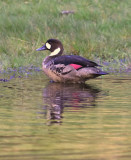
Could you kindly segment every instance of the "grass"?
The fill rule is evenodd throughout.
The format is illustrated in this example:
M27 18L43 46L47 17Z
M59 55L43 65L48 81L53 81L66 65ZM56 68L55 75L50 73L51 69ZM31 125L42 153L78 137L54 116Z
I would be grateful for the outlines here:
M1 0L0 3L0 70L11 68L17 68L21 66L28 66L33 65L41 68L42 59L48 54L44 53L35 52L36 48L40 47L47 39L52 38L58 38L64 43L65 53L71 54L77 54L100 63L105 62L117 62L112 68L119 68L121 64L120 60L124 58L123 66L127 68L131 65L131 21L131 9L130 11L131 1L129 0L93 0L95 1L89 0L47 0L12 0L14 1L6 0ZM60 14L62 10L72 10L76 12L74 14L64 15Z

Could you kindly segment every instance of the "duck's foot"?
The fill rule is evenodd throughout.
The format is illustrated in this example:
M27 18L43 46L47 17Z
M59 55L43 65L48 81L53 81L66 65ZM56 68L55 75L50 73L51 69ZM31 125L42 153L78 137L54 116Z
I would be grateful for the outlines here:
M50 83L54 83L54 81L52 80L50 80Z

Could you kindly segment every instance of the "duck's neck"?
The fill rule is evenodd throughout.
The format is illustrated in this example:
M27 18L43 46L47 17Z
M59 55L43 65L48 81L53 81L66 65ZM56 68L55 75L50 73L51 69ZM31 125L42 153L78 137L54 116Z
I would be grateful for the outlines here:
M50 56L48 56L44 59L43 63L46 64L54 58Z
M55 49L53 52L52 51L50 55L45 58L43 62L45 63L43 64L46 64L50 61L56 58L57 57L62 55L64 49L63 48L63 47ZM58 51L59 51L59 52L58 53Z
M43 63L46 64L50 61L54 59L59 56L61 55L57 55L55 56L48 56L44 59Z
M53 56L58 56L62 55L64 49L62 48L64 47L59 47L55 49L51 52L49 56L53 57L51 56L55 57Z

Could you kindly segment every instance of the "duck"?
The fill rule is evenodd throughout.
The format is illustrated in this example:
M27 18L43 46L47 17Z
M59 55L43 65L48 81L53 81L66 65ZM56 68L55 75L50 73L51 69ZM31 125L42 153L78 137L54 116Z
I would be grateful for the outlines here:
M101 70L100 67L102 67L102 66L96 63L81 56L77 55L62 55L64 49L63 45L61 41L57 39L48 39L43 46L35 50L37 51L41 51L46 50L50 51L50 55L45 58L42 63L42 69L47 76L49 77L52 82L69 83L84 83L88 80L91 79L104 75L109 74L106 72Z

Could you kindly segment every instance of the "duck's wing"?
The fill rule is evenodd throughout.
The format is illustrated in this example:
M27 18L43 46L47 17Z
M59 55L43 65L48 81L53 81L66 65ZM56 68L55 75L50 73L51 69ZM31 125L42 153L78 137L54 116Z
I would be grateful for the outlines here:
M54 60L54 65L60 64L69 65L73 65L71 66L75 65L78 65L82 67L92 67L101 66L96 63L80 56L74 55L64 55L62 56L56 57Z

